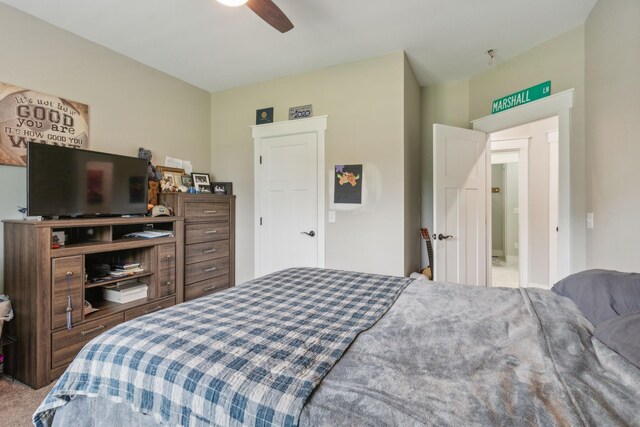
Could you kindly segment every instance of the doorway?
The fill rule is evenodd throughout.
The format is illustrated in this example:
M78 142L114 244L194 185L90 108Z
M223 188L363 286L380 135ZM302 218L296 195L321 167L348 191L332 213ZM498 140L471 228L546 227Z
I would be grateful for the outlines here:
M491 241L491 286L538 287L549 288L557 275L557 255L558 183L557 179L559 166L557 152L558 116L553 116L489 134L491 153L491 192L488 207L491 211L491 231L488 237Z
M491 140L495 138L501 138L500 134L490 135L491 165L489 180L492 184L488 208L491 218L495 217L495 221L491 221L489 228L491 234L488 238L493 246L497 247L496 252L492 251L490 278L487 282L493 286L521 287L529 284L529 173L529 150L530 138L526 138L499 140ZM499 212L494 214L494 208ZM497 238L498 242L494 243Z
M558 167L553 178L549 173L543 182L547 184L546 194L551 194L554 180L557 207L543 212L549 224L557 224L555 228L549 225L545 231L536 230L536 241L544 241L548 245L545 254L547 262L543 273L531 265L525 269L520 265L520 285L546 287L583 266L581 248L572 246L572 235L578 240L584 233L577 227L572 227L571 218L581 211L572 205L573 195L578 199L584 194L577 188L572 194L570 153L571 127L570 122L574 90L571 89L518 107L472 121L473 130L434 124L433 151L433 220L434 248L435 280L486 286L491 283L491 221L484 220L490 216L491 166L488 143L497 135L496 139L512 139L518 136L503 134L515 126L531 123L555 116L557 123L556 130L547 134L549 145L555 139L553 150L549 149L548 159L555 156ZM519 245L519 262L531 258L522 254L530 248L521 238ZM529 215L529 209L523 209L518 215ZM522 280L523 273L533 275L526 280ZM555 250L549 242L556 243ZM525 228L519 227L519 234ZM547 235L546 242L543 233Z
M495 287L509 287L516 288L520 286L519 268L519 233L518 174L519 164L517 152L507 152L502 155L492 153L491 180L491 187L492 255L492 280L491 285Z
M584 240L585 232L577 221L572 222L572 218L582 217L583 209L575 203L584 197L584 190L572 184L572 175L583 169L579 162L572 166L571 155L572 151L571 112L573 107L574 89L570 89L500 113L487 116L472 121L473 129L489 134L523 124L554 116L558 118L557 132L548 133L549 142L553 147L549 154L555 156L559 165L556 176L550 178L557 190L556 200L558 205L555 211L556 217L549 221L558 225L554 228L550 227L548 233L554 232L551 240L556 243L555 253L549 253L550 265L554 265L549 273L549 283L551 284L567 276L572 272L584 269L584 248L576 243ZM540 285L532 278L532 286ZM532 266L531 273L536 270Z

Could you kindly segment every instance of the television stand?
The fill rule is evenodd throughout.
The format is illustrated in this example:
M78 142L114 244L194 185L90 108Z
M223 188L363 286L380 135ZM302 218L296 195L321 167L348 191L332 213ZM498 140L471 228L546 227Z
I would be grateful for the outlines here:
M41 388L60 376L80 349L95 336L127 320L182 302L184 298L184 242L182 217L144 217L138 218L103 217L87 219L67 219L32 221L24 220L4 220L4 273L5 293L11 297L16 318L5 324L8 334L17 338L17 343L6 348L7 358L15 361L15 366L6 366L9 375L34 388ZM131 279L147 285L147 296L124 303L110 302L103 297L103 286L117 284ZM90 276L91 266L125 264L140 264L123 275L101 277L99 281L92 281ZM124 237L131 233L150 229L168 232L166 236L150 239ZM71 325L67 323L67 309L69 296L71 300ZM92 305L84 309L86 300Z

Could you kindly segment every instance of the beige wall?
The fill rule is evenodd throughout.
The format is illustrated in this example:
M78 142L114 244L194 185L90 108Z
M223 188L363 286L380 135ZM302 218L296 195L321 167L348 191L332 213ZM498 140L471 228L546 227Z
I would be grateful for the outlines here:
M385 56L247 86L213 94L211 98L212 124L212 167L217 180L234 182L234 191L237 196L237 232L236 281L240 283L253 277L254 263L253 143L250 126L254 124L256 109L274 106L274 121L288 120L288 107L312 103L314 115L329 115L326 137L326 168L330 169L336 164L364 164L369 196L368 204L361 209L349 211L336 211L336 223L326 223L326 267L398 275L405 274L404 243L404 151L405 65L403 52L396 52Z
M138 147L143 146L152 150L155 164L162 164L166 155L192 160L195 170L210 171L210 114L209 93L164 74L0 3L0 38L2 45L0 52L0 81L85 103L90 106L90 150L136 156ZM2 192L0 203L0 218L20 218L16 205L25 206L26 200L25 168L0 166L0 182L12 184ZM0 249L0 264L4 254ZM4 287L0 277L0 290Z
M405 275L420 270L420 203L421 181L421 146L420 142L421 132L421 90L410 65L405 55L404 64L404 168L404 226L405 230L404 269Z
M640 222L638 218L640 210L640 101L640 2L636 0L600 0L592 11L586 23L586 83L587 87L586 110L588 211L594 212L594 229L587 232L587 263L590 268L607 268L625 271L640 271L640 252L637 245L640 240Z
M585 93L584 70L584 25L581 25L530 50L515 58L493 67L488 71L473 77L466 82L423 88L423 109L425 117L423 132L423 188L423 224L432 227L432 206L431 202L432 171L426 170L432 159L424 155L431 151L431 124L435 122L448 125L470 128L469 120L474 120L491 114L492 101L503 96L548 80L552 81L552 95L575 87L574 107L571 116L571 224L572 271L584 269L585 263L585 229L584 225L585 205L585 164L584 101ZM456 112L451 111L451 107L460 109ZM465 94L465 84L468 90ZM446 98L447 104L443 103Z

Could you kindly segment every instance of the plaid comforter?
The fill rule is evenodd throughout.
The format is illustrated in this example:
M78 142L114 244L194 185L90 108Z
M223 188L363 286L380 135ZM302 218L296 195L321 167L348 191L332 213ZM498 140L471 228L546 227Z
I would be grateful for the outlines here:
M37 426L49 425L56 407L64 405L75 395L102 396L121 402L128 402L135 410L152 415L157 421L172 425L195 426L207 425L250 426L295 426L307 398L360 332L370 328L387 310L412 279L321 269L302 268L286 270L254 280L224 292L192 301L127 322L104 333L87 344L51 391L32 418Z

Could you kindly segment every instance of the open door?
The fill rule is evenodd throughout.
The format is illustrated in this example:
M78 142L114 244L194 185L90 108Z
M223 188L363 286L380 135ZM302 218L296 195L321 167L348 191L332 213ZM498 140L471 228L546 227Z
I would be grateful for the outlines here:
M486 134L482 132L434 124L433 137L434 162L433 166L434 184L434 238L435 260L434 279L437 281L486 286L487 281L486 208L487 193L486 152Z

